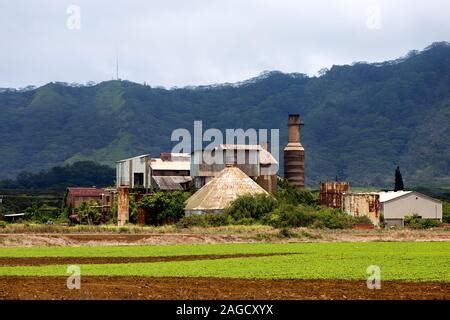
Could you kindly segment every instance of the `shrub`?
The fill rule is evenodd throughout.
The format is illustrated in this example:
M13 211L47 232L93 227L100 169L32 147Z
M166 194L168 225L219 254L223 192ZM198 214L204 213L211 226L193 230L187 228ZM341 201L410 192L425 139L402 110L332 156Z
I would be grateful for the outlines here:
M331 208L321 207L317 214L316 219L314 222L313 227L319 228L338 229L352 228L356 222L355 218L347 214L340 210Z
M315 208L303 205L282 204L282 205L275 209L271 214L266 217L266 223L278 228L295 227L301 227L308 226L315 220L315 214L314 209Z
M84 202L80 205L80 207L75 209L74 212L78 215L79 221L82 224L99 224L103 222L103 218L102 214L98 208L98 203L92 200L88 203Z
M356 224L373 224L369 217L365 216L356 216L358 217L353 217L355 225Z
M242 222L247 222L247 224L251 221L255 221L259 220L276 208L277 202L272 196L264 194L253 195L245 195L240 197L233 201L230 205L224 212L232 217L237 221Z
M313 205L317 204L317 200L311 192L306 189L302 189L290 186L285 180L281 180L278 184L278 190L275 196L279 203L282 203L296 205L298 204Z
M443 207L442 205L443 213L443 222L446 223L450 223L450 202L444 201L443 202Z
M61 214L61 210L58 208L49 206L46 204L39 206L37 204L33 204L32 206L25 209L25 219L30 220L33 222L40 223L47 223L51 221L54 221L60 218Z
M144 196L142 200L139 202L138 206L143 208L147 211L146 220L147 224L159 225L170 222L176 222L184 216L184 204L191 193L180 191L167 192L159 191L149 196Z
M4 221L0 221L0 228L5 228L7 225L8 224Z
M410 216L405 216L404 220L405 226L414 229L426 229L434 227L437 227L441 225L441 222L437 220L431 219L424 219L420 218L417 214L414 214Z
M278 234L278 237L281 238L288 238L295 237L296 235L296 234L290 231L289 228L281 228Z
M226 225L229 225L232 221L231 217L224 213L218 214L211 213L209 214L190 215L182 218L176 223L177 227L182 228L187 228L196 226L203 227L214 227Z

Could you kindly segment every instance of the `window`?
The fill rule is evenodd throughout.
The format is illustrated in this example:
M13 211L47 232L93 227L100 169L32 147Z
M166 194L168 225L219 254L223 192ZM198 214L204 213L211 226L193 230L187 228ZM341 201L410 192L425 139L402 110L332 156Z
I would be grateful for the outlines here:
M134 187L140 186L144 186L144 174L142 173L134 173Z

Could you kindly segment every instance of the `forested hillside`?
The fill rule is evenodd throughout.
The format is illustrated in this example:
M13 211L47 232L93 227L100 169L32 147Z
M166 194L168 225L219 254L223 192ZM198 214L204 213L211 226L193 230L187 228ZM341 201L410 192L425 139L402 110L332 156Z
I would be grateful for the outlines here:
M386 187L392 184L396 165L400 165L406 185L450 184L450 44L437 43L420 52L412 52L402 59L377 64L359 63L342 66L334 66L319 77L308 77L304 75L269 72L243 83L189 88L162 89L125 81L108 81L93 86L77 87L53 83L28 91L3 90L0 94L0 178L12 178L24 170L33 172L81 160L92 160L112 166L116 160L148 152L156 156L162 151L170 151L174 144L170 140L171 131L179 127L193 130L193 120L203 120L203 128L281 128L281 146L285 145L287 138L286 122L288 113L301 113L305 124L302 130L302 141L306 150L306 169L307 183L313 186L320 180L339 178L349 180L353 185Z

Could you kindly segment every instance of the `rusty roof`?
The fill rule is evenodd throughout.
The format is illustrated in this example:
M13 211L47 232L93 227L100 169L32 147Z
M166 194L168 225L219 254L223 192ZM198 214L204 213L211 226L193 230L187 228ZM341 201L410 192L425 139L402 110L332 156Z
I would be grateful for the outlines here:
M188 199L185 209L189 211L216 210L221 210L226 208L229 204L240 196L247 194L253 195L260 194L268 194L264 189L237 167L226 167L214 178Z
M182 184L192 181L192 178L189 176L154 176L152 177L155 183L160 190L182 190L183 188Z
M106 192L104 189L100 188L94 188L74 187L70 187L68 188L67 189L69 194L73 196L82 197L100 197Z

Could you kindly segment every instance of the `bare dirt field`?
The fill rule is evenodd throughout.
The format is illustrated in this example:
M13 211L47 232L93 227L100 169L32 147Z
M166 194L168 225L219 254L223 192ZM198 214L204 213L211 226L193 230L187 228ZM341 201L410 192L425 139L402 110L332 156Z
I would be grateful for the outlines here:
M81 281L81 289L67 290L65 277L1 277L0 282L0 299L68 299L72 300L85 299L175 299L201 299L218 300L235 299L292 300L329 299L343 300L368 299L372 300L381 299L395 300L402 299L450 299L450 283L438 282L410 282L388 281L382 282L381 290L368 290L365 281L333 280L253 280L209 278L163 278L141 277L83 277Z
M356 242L383 241L450 241L450 228L437 228L433 230L411 230L407 229L389 230L327 230L300 228L291 230L292 236L288 238L280 236L279 230L268 227L252 227L241 226L237 227L196 228L178 231L162 232L158 229L150 231L143 229L131 229L123 233L102 231L96 232L70 232L71 229L60 229L56 227L49 232L23 232L17 233L12 231L0 233L0 247L33 246L73 246L142 245L179 244L206 244L264 242L335 242L339 241Z
M43 265L72 264L102 264L135 263L181 261L206 260L211 260L233 258L262 257L273 256L287 255L291 253L272 253L270 254L230 254L216 255L170 256L142 257L21 257L17 258L7 257L0 257L0 266L34 266Z

